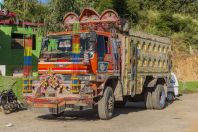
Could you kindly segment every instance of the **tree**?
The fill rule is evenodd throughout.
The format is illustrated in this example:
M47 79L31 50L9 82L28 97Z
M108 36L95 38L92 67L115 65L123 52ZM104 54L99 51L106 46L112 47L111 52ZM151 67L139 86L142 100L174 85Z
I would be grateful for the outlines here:
M111 0L101 0L97 2L95 2L95 6L96 8L95 9L100 13L102 13L104 10L109 9L113 9L113 1Z
M71 11L78 12L76 13L80 12L80 7L79 9L81 2L80 4L79 0L51 0L48 6L49 10L48 16L46 17L46 21L45 21L47 26L47 30L50 31L61 31L65 30L63 28L63 18L65 14Z
M127 17L129 17L129 11L127 7L127 1L125 0L113 0L112 5L113 3L113 9L117 11L117 12L122 18Z
M6 0L5 3L5 5L7 8L9 10L16 13L17 14L17 18L21 20L32 21L36 22L40 21L40 22L44 20L43 18L47 15L48 11L47 13L47 7L43 6L45 5L40 5L37 0Z
M142 7L144 7L143 2L143 0L128 0L126 1L127 5L127 8L129 12L129 20L130 18L133 23L137 23L139 20L140 14L139 14L141 10L145 9Z

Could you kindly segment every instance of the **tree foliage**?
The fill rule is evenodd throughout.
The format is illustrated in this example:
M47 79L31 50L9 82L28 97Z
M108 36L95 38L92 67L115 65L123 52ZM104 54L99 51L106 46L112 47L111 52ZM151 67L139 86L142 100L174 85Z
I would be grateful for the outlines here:
M5 2L5 6L11 11L16 13L17 14L17 18L21 20L33 21L34 22L44 21L44 19L46 16L48 12L47 8L43 5L40 5L37 0L6 0Z
M79 6L77 1L71 0L51 0L51 1L48 6L49 10L49 13L47 17L46 18L46 22L45 20L47 27L48 31L60 31L64 29L62 29L63 27L63 18L66 13L72 11L79 12Z
M63 16L68 12L73 11L79 14L82 9L86 7L90 7L95 9L100 13L106 9L109 8L113 9L117 11L121 18L125 18L131 21L133 30L139 30L158 35L165 36L177 36L185 41L186 43L194 45L198 45L198 0L51 0L48 4L44 5L40 4L37 0L6 0L5 4L8 9L17 13L18 18L23 20L27 20L45 22L47 32L48 31L63 31Z

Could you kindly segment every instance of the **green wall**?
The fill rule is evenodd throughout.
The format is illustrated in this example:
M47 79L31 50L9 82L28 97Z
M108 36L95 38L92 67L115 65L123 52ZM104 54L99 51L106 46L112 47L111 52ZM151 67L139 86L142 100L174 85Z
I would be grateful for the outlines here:
M40 32L41 31L40 28L24 27L14 26L0 25L0 65L6 65L6 74L8 75L12 75L13 70L19 67L22 67L23 65L23 61L24 49L11 49L11 34L13 33L17 33L31 35L35 34L36 36L36 50L33 50L33 71L35 72L37 71L37 67L38 57L40 52L42 39L42 36Z

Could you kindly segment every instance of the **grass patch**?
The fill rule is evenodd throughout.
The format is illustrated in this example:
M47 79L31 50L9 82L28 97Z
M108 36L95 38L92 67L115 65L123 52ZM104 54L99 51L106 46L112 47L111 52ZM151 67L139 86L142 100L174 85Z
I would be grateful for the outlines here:
M180 93L194 93L198 92L198 81L190 81L188 82L179 82L179 89Z
M10 89L13 84L15 83L15 84L12 88L14 92L20 101L21 99L22 101L23 96L22 95L22 78L18 78L7 76L3 77L5 76L0 76L0 91L8 89Z

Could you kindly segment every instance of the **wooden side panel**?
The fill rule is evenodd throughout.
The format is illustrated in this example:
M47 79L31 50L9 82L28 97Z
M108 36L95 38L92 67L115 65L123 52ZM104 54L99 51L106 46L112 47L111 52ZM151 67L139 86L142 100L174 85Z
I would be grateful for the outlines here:
M141 36L141 34L138 35L140 36L132 36L137 39L136 40L137 46L136 50L137 68L136 70L137 74L136 83L136 87L135 94L141 94L142 92L144 83L146 76L165 76L169 73L170 69L170 59L169 54L171 50L170 41L167 40L169 39L164 39L160 37L158 38L155 36L150 36L145 34Z
M143 87L146 76L166 76L169 74L170 70L170 55L171 49L170 40L166 38L163 38L155 36L143 34L136 34L134 33L133 35L127 36L122 37L122 82L124 89L124 95L129 95L133 96L137 94L141 94L143 90Z

